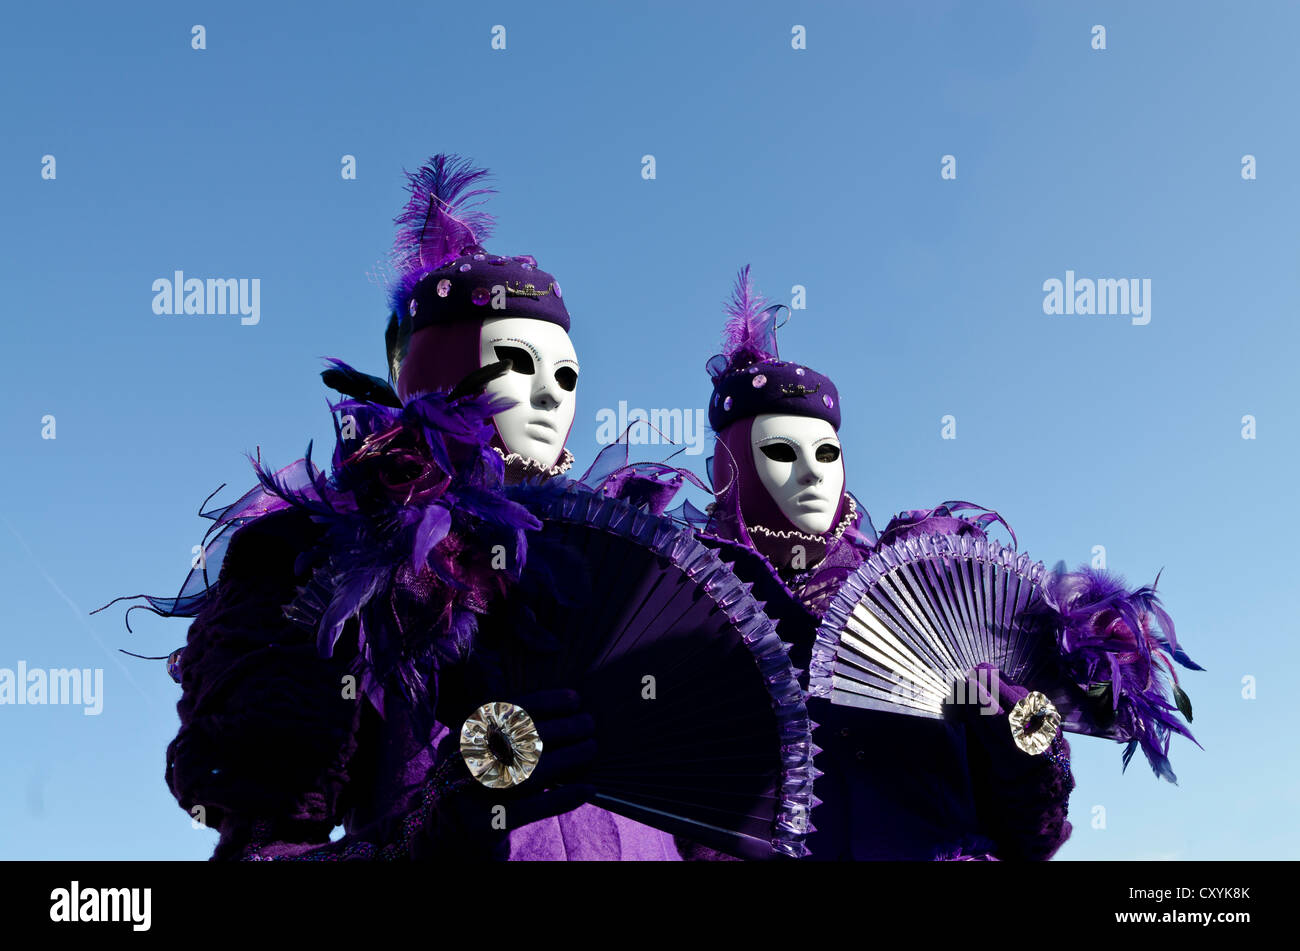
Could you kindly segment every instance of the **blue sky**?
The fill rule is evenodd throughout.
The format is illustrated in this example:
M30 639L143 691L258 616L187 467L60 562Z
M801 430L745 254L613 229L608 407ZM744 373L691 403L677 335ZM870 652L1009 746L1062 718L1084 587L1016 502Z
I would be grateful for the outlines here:
M583 466L592 459L601 408L703 408L732 275L747 262L760 289L785 303L800 284L808 302L781 333L782 354L827 372L840 386L848 483L881 526L892 512L960 497L1003 512L1035 558L1079 564L1104 545L1109 566L1139 585L1156 577L1186 649L1207 671L1185 675L1203 751L1176 737L1171 754L1179 786L1158 782L1139 756L1122 776L1117 744L1074 739L1073 835L1058 858L1300 858L1300 833L1286 815L1300 800L1289 676L1298 666L1294 546L1281 519L1299 458L1296 376L1300 135L1289 114L1300 71L1293 52L1300 11L1294 4L1096 3L323 4L16 5L3 14L0 272L9 305L0 333L10 404L0 421L6 464L0 514L0 667L103 667L104 709L0 705L0 858L207 858L216 835L192 828L162 782L178 690L157 663L117 653L163 654L184 642L187 623L135 613L130 635L118 609L87 615L117 594L174 594L204 527L197 506L221 482L228 502L252 483L245 451L283 465L332 434L319 372L324 355L382 374L385 292L366 276L385 255L404 196L402 174L440 150L466 154L495 172L496 252L531 253L563 282L583 373L571 446ZM260 279L261 318L154 315L152 281L180 269L190 276ZM1150 279L1152 319L1043 314L1044 283L1076 277ZM190 49L192 25L206 26L207 50ZM357 180L340 177L341 156L356 156ZM807 49L791 49L793 25L806 27ZM955 156L957 178L940 178L942 156ZM1255 155L1257 179L1242 179L1242 156ZM1093 25L1106 26L1106 50L1092 49ZM55 156L57 178L42 179L42 156ZM490 48L496 24L506 27L506 50ZM655 156L656 178L642 179L642 156ZM940 438L944 416L954 416L957 439Z

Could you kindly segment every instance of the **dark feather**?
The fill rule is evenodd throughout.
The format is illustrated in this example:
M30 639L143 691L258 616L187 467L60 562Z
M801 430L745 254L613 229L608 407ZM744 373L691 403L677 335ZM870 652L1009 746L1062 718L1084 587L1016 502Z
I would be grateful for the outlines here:
M390 381L395 385L399 378L401 367L409 347L410 332L410 323L399 319L398 315L396 311L390 314L385 334L386 353Z
M514 367L510 359L503 359L472 372L457 384L448 397L449 402L468 396L477 396L485 390L487 384L508 372Z
M321 373L322 379L327 385L341 393L352 398L395 408L400 408L401 402L391 384L384 379L358 371L337 360L329 359L332 366Z

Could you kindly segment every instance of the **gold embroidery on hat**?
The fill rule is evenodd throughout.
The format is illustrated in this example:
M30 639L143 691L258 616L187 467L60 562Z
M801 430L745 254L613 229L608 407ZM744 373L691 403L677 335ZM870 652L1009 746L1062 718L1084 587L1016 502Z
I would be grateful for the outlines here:
M505 284L507 296L511 296L526 297L535 299L549 295L554 287L553 283L549 285L546 290L539 290L533 283L520 283L518 280Z
M786 397L800 397L817 393L820 389L821 384L819 381L815 386L809 387L804 384L786 384L782 385L779 392L779 396Z

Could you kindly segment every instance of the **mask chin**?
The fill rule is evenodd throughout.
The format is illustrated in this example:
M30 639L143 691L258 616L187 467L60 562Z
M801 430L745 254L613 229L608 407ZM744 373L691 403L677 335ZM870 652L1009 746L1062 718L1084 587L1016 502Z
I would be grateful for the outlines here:
M827 509L824 513L807 513L794 510L793 506L783 504L781 508L783 513L798 530L810 534L825 534L830 531L835 513L834 508Z
M802 416L774 414L763 414L755 418L751 431L754 464L761 484L786 519L798 530L807 534L822 535L833 530L844 490L844 466L834 428L824 420Z
M546 467L554 466L560 459L575 416L576 358L571 340L560 325L528 318L492 318L484 321L480 336L480 367L504 358L512 360L513 368L487 385L486 394L513 402L513 406L495 415L494 419L499 437L506 450Z
M508 440L498 425L498 433L505 448L506 453L514 453L521 457L546 467L554 466L560 459L563 449L563 445L557 445L534 439L518 439Z

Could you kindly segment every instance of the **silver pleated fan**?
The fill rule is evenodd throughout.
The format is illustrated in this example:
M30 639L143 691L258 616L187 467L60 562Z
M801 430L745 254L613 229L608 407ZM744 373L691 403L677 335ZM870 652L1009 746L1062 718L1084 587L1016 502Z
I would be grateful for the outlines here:
M1085 722L1082 693L1062 674L1053 614L1043 602L1043 588L1048 574L1042 563L995 542L957 535L929 535L883 546L844 582L819 626L810 664L809 694L838 704L925 717L943 717L943 704L954 696L954 684L964 683L967 672L983 662L997 666L1001 678L1047 696L1061 713L1061 727L1076 732L1099 733Z

